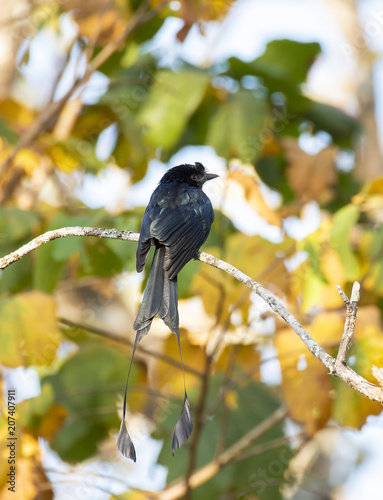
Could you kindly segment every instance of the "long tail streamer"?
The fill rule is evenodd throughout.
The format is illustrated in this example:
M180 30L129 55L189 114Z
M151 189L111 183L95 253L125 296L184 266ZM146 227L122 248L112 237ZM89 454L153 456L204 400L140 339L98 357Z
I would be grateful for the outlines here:
M158 314L164 321L171 331L176 334L182 369L184 385L184 400L181 412L173 432L172 441L172 453L174 454L175 450L181 447L186 440L190 437L193 427L193 420L190 405L187 394L183 360L180 341L178 322L177 293L177 284L176 279L170 280L161 278L163 281L165 302L158 305L159 309ZM140 321L136 321L134 327L138 329L136 335L125 388L123 408L123 414L117 444L119 451L126 457L136 462L136 453L135 448L126 426L126 404L129 379L133 360L137 346L143 337L148 333L152 318L147 319L143 317ZM153 276L155 276L155 266L153 270ZM145 298L143 298L143 303L145 302ZM175 308L171 306L175 304ZM138 318L140 317L140 311Z

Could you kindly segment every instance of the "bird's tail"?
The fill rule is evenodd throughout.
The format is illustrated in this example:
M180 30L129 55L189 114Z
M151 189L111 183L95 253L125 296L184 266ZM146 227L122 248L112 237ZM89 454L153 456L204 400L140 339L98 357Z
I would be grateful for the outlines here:
M123 415L117 444L118 448L123 455L136 461L136 455L134 446L125 425L127 388L133 359L139 341L149 332L154 316L160 317L172 332L176 334L181 358L182 370L183 368L183 363L179 335L178 295L177 282L177 277L170 280L165 274L164 267L165 247L158 247L155 251L146 287L142 299L142 303L133 327L137 331L129 368L125 391L123 410ZM173 453L178 448L187 440L191 433L193 426L193 422L186 390L184 373L183 373L185 392L184 404L178 421L174 430L172 442L172 449Z
M177 333L179 326L177 279L176 277L171 280L165 275L164 268L165 247L158 247L155 251L146 287L143 296L141 306L133 326L134 330L136 330L140 340L148 333L153 319L156 315L161 318L173 333Z

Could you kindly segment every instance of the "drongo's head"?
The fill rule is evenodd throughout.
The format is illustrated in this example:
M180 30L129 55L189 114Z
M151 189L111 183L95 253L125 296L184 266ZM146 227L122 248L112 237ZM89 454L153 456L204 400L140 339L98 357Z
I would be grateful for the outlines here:
M197 162L193 165L189 164L183 164L172 168L167 171L161 179L160 184L171 183L185 183L193 187L202 188L203 184L207 181L218 177L218 175L207 172L204 166L201 163Z

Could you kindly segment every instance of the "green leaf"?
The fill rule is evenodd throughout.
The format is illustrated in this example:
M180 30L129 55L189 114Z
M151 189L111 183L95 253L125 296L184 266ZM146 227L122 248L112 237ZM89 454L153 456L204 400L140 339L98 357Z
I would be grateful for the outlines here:
M107 243L106 241L98 240L87 242L85 250L87 257L86 261L87 265L86 274L97 275L97 276L106 277L114 275L122 271L124 267L124 263L116 254Z
M199 262L195 260L191 260L180 272L178 276L178 295L179 299L189 297L188 291L193 279L199 268Z
M221 419L224 411L227 411L226 430L224 434L224 444L226 449L243 438L245 434L267 418L278 408L279 404L267 387L262 384L251 382L246 385L239 387L231 393L232 402L224 409L225 402L221 403L216 410L205 422L199 442L196 467L199 468L213 461L218 443ZM215 498L231 497L235 493L235 498L240 498L244 495L252 493L262 500L276 500L281 498L278 487L272 484L283 478L284 472L292 455L290 448L286 446L282 449L269 450L254 456L229 465L219 472L208 482L196 489L196 494L200 500L208 500ZM171 456L171 431L179 415L181 403L173 401L164 409L164 414L160 417L160 421L166 428L158 429L153 437L164 440L162 449L158 461L169 469L167 480L168 484L178 478L183 477L187 468L189 454L185 448L176 451L176 459ZM220 393L222 386L222 377L217 375L211 378L208 398L208 408ZM267 443L284 435L282 424L277 424L257 440L255 444ZM196 408L192 402L192 411Z
M268 43L264 54L257 58L254 62L254 66L258 72L279 78L287 80L292 83L297 84L303 83L306 79L308 71L321 51L320 44L316 42L304 43L286 39L274 40Z
M345 206L335 214L331 231L330 240L331 246L336 250L340 257L342 262L346 278L349 281L354 281L359 279L361 271L359 261L352 249L350 239L352 230L359 218L360 210L359 206L350 204Z
M283 196L284 202L287 204L292 202L296 197L289 184L286 177L286 159L284 155L280 153L276 153L278 154L261 156L256 163L256 170L264 183L276 190Z
M144 23L139 23L134 31L134 41L141 44L153 38L160 29L165 21L165 17L153 16L150 20Z
M319 43L303 43L290 40L274 40L268 44L263 55L250 62L246 62L234 57L229 59L229 69L223 73L240 81L245 75L256 76L259 80L259 86L263 86L270 96L275 93L282 93L285 99L285 116L278 128L279 134L297 135L299 124L306 120L310 120L317 130L323 130L332 135L334 142L345 147L351 144L352 136L361 130L356 120L337 108L314 101L302 95L300 87L307 77L307 73L321 50Z
M52 256L54 248L52 243L49 243L39 248L35 253L35 260L33 270L33 287L39 290L51 293L55 290L56 286L62 275L65 262L63 261L56 261Z
M18 137L9 127L6 121L0 117L0 137L4 138L10 145L12 145L16 143L18 139Z
M85 147L89 149L92 147L94 148L101 133L103 131L113 123L116 121L114 113L113 113L108 105L98 105L94 104L94 105L84 107L73 128L72 133L72 138L66 143L68 148L72 147L75 151L79 144L81 149ZM76 151L76 154L83 155L83 151ZM72 144L71 142L73 138L74 142Z
M65 267L71 258L77 263L77 276L93 274L100 276L111 276L125 269L133 269L135 265L136 244L131 242L85 237L71 237L58 239L41 247L34 253L35 263L33 270L33 284L35 288L48 292L53 292L62 276ZM82 215L73 216L65 214L61 214L51 221L48 230L71 226L89 226L114 227L138 231L142 218L141 214L124 214L117 216L107 215L103 209L97 210L88 210Z
M264 81L267 87L272 88L273 91L283 91L282 81L295 86L306 81L307 74L316 57L320 54L321 50L319 43L314 42L310 43L304 43L286 39L270 41L266 47L264 54L252 61L247 63L235 57L229 59L230 68L229 73L238 79L246 75L250 75L261 77Z
M111 429L117 430L119 426L119 420L116 402L123 397L125 379L127 372L129 357L126 351L93 341L81 342L79 351L64 362L56 374L47 376L42 379L42 392L47 385L53 392L52 405L61 405L66 409L67 415L62 428L52 437L51 446L60 456L64 461L75 462L87 459L96 453L98 444L110 434ZM130 381L133 385L138 373L137 367L133 367ZM130 396L134 398L137 394L131 391ZM36 401L33 406L39 407Z
M0 355L0 362L9 367L36 365L49 365L54 358L61 339L55 311L55 303L53 297L36 291L16 295L12 297L0 299L0 342L1 346Z
M15 208L5 207L0 207L0 245L9 243L9 241L19 241L29 235L36 230L40 221L40 216L36 213L30 211L26 211Z
M128 114L125 115L121 124L115 147L112 154L117 165L122 168L130 169L133 173L132 180L133 183L138 182L146 175L149 158L149 150L147 145L144 141L142 131L133 116Z
M357 324L353 341L350 352L350 357L353 356L356 361L350 366L357 373L375 385L376 381L371 372L372 366L381 367L383 364L383 342L381 328L373 324L373 319L369 325L364 318L361 324ZM381 404L373 401L353 389L338 379L333 378L333 383L336 389L336 396L334 399L334 416L341 425L360 429L366 422L369 415L379 415L381 412ZM373 306L368 306L370 314L373 310ZM362 307L360 312L364 313Z
M74 137L68 137L61 145L69 155L73 155L74 159L78 160L82 168L89 172L92 172L96 173L105 168L105 163L97 158L95 148L98 141L92 140L78 139ZM103 130L99 130L100 133Z
M325 276L321 267L321 257L322 259L320 243L318 240L318 235L316 231L315 233L308 236L303 243L303 250L308 253L309 257L308 260L308 264L309 268L318 281L327 286L328 282Z
M135 263L136 257L137 245L132 242L115 240L108 240L104 241L106 245L113 253L122 263L122 268L124 269L131 270L135 269Z
M19 247L31 240L38 230L42 218L36 213L29 211L20 210L16 208L6 207L0 207L0 256L7 255L14 251ZM0 292L18 292L31 286L32 268L31 264L32 260L32 255L27 255L7 268L0 272Z
M105 163L97 158L95 150L98 136L103 129L98 127L95 131L82 128L82 137L70 136L64 140L59 141L49 134L44 135L40 141L51 156L53 161L58 168L65 172L81 168L89 172L98 172L105 167ZM110 120L106 119L108 124L110 124Z
M54 291L63 273L64 267L70 258L77 253L85 262L84 253L84 248L87 238L83 237L70 237L57 239L37 249L34 255L35 259L35 265L33 271L33 284L35 288L50 293ZM88 214L79 216L72 216L65 214L61 214L52 220L47 229L51 230L64 227L77 226L95 226L102 221L105 213L101 210L89 210Z
M59 240L55 240L54 244L52 245L52 249L51 256L56 262L60 262L67 261L71 256L77 252L81 252L83 248L85 242L80 238L72 237L70 238L63 238Z
M145 137L148 143L155 147L161 146L166 149L170 149L176 142L179 138L183 131L189 118L199 105L203 98L208 84L210 80L210 76L205 72L188 69L178 73L168 70L162 70L157 73L155 83L151 88L148 97L145 102L138 115L138 119L145 129Z
M5 269L0 271L0 293L7 292L13 292L11 293L19 292L26 289L30 289L32 280L32 261L33 257L31 254L25 256L21 259ZM7 255L15 250L15 245L1 246L0 249L1 255Z
M264 146L264 141L259 138L261 133L268 130L266 123L266 119L268 112L268 105L265 100L256 98L251 91L245 90L239 90L237 93L229 95L228 100L219 107L210 122L209 130L207 134L206 143L212 146L215 150L217 154L226 158L237 157L247 162L253 162Z
M356 134L361 132L361 126L353 117L348 115L341 110L332 106L305 98L304 97L303 103L304 105L302 109L297 109L296 111L291 107L292 111L298 113L301 111L303 116L315 124L316 130L324 130L330 134L336 143L344 147L348 147L352 144L352 140Z

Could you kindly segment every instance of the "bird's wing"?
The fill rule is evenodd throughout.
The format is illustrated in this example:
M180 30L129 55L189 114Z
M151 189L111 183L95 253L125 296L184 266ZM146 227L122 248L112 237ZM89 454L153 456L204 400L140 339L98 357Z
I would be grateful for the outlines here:
M166 247L164 266L165 271L170 279L174 278L187 262L193 258L208 236L214 215L210 200L205 196L196 203L192 203L180 206L162 209L153 220L150 226L150 235Z
M137 272L141 272L143 270L150 248L152 244L152 237L150 229L152 223L158 216L160 212L160 208L157 206L151 207L148 205L143 218L137 250L136 255L136 266Z

